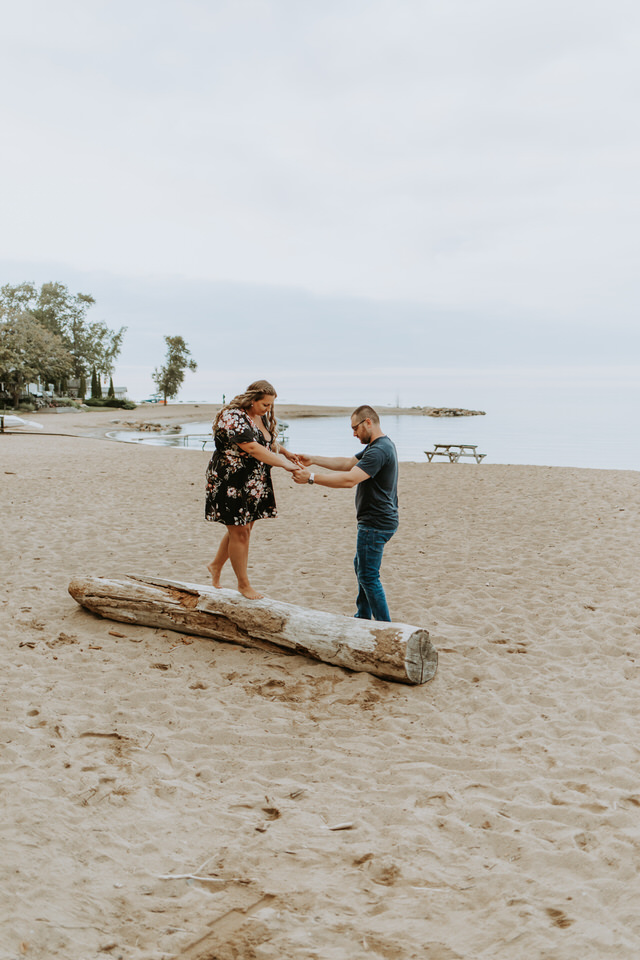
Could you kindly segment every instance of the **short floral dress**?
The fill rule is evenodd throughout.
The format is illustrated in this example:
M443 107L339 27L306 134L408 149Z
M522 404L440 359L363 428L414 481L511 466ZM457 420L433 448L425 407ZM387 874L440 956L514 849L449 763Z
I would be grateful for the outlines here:
M258 519L277 517L275 497L271 477L271 467L241 450L237 444L256 441L271 450L274 437L268 441L244 410L234 408L224 411L219 420L214 435L216 449L206 470L205 520L236 526L244 526Z

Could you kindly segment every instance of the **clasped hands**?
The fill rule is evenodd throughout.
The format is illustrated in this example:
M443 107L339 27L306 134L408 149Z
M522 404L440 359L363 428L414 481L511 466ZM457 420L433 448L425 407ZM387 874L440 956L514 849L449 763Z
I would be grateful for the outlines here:
M307 468L311 465L312 461L310 457L302 454L292 454L287 451L285 454L287 460L296 465L296 469L291 471L293 480L297 483L302 484L306 484L310 476L310 472Z

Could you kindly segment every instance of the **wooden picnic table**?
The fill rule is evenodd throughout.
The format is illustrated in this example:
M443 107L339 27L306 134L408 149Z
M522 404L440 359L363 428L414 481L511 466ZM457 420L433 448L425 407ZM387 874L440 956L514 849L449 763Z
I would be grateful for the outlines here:
M469 444L452 443L448 444L440 443L434 443L434 450L424 450L430 463L434 456L446 456L450 462L458 462L461 457L471 457L475 459L476 463L480 463L487 454L477 453L477 445Z

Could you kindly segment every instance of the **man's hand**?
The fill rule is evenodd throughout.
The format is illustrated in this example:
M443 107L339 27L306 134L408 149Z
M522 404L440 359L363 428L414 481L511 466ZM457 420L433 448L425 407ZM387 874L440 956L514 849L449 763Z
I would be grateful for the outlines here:
M310 475L310 471L306 469L298 469L293 474L293 478L296 483L303 484L307 483L309 479Z
M301 454L297 454L297 459L303 466L308 467L312 465L313 461L308 455Z

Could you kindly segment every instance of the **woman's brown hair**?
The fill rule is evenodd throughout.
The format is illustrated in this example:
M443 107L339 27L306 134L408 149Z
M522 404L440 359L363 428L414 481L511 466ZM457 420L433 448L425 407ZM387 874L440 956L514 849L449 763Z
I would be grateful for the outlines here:
M254 402L265 396L271 396L276 398L277 394L272 384L265 380L259 380L250 384L243 393L239 394L221 408L214 419L213 428L215 433L220 417L223 413L230 409L237 409L248 410ZM272 406L267 415L267 427L273 438L277 436L277 422L273 406Z

